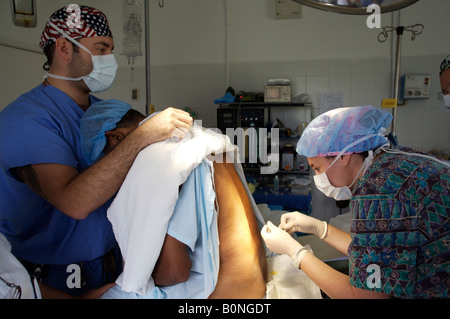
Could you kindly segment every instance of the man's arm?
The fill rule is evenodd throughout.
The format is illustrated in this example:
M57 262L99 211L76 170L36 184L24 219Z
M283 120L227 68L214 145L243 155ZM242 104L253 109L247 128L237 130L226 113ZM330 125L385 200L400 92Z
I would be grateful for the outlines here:
M118 191L126 175L139 152L148 145L171 137L172 132L177 128L188 129L192 123L192 119L189 114L181 110L169 108L147 121L131 133L111 152L99 161L81 173L72 167L58 164L39 164L15 169L15 174L32 189L54 206L69 216L76 219L84 219L93 211L102 205Z
M156 285L161 287L174 285L188 280L192 264L188 252L188 248L186 245L167 234L159 257L152 274L153 279Z

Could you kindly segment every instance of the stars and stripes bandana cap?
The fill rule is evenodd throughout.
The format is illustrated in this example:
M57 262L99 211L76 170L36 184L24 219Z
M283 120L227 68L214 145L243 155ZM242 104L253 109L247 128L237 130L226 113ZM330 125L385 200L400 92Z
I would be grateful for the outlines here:
M450 68L450 55L448 55L442 62L440 66L440 75L446 70Z
M73 39L86 38L98 36L104 36L113 37L109 25L107 18L104 13L94 8L86 6L72 4L59 9L50 16L49 20ZM54 42L63 35L59 32L47 22L42 32L41 36L40 47L43 49Z

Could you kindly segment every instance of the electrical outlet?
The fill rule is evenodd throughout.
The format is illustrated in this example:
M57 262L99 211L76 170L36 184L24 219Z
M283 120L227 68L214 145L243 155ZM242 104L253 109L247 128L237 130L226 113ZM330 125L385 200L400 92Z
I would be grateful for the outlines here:
M136 89L132 89L132 100L138 100L139 98L139 89L135 88Z

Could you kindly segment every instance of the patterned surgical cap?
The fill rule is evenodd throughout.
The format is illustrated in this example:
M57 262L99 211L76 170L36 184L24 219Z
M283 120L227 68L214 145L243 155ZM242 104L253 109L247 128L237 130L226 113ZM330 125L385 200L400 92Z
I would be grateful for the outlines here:
M372 106L360 106L356 107L339 108L329 111L318 116L309 124L302 134L297 146L297 152L309 158L319 156L337 156L341 151L346 150L346 154L355 153L373 150L389 142L382 134L389 126L392 120L392 114ZM356 144L348 148L351 144L356 142Z
M80 6L72 4L59 9L50 16L49 20L73 39L86 38L98 36L104 36L113 37L108 22L107 17L100 11L94 8L82 5ZM40 47L43 49L50 44L54 43L59 38L62 36L58 31L47 22L42 32L41 36Z
M442 62L440 66L440 75L446 70L450 68L450 55L448 55Z

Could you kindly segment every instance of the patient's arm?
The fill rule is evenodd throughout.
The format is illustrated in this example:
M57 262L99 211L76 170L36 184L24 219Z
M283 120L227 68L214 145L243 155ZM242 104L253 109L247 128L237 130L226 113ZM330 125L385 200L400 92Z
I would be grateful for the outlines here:
M159 257L152 274L153 279L156 285L161 287L174 285L178 283L185 282L189 277L192 264L188 254L188 248L186 245L167 234Z
M261 237L251 205L246 192L232 163L214 163L215 189L219 207L218 217L220 265L217 286L209 298L262 298L265 294L266 289L267 263Z

